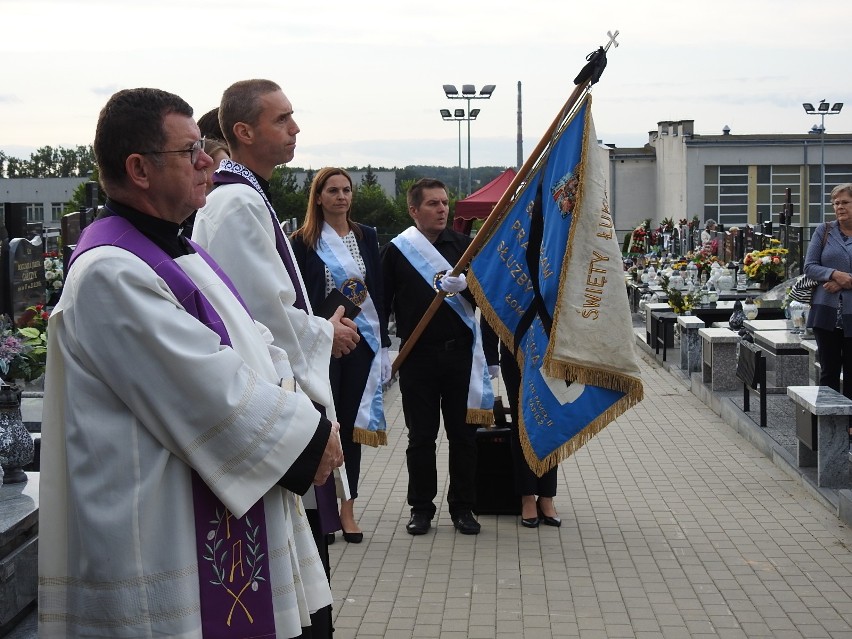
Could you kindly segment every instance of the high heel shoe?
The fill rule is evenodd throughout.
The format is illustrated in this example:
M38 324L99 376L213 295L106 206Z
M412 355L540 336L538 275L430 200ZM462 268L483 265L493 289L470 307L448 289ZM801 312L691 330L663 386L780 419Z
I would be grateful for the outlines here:
M538 528L540 521L538 517L534 517L532 518L522 518L521 521L522 526L529 528Z
M346 532L345 529L342 533L344 540L350 543L361 543L363 540L363 532Z
M548 516L544 514L540 506L537 501L538 518L546 525L556 527L561 527L561 519L557 516Z

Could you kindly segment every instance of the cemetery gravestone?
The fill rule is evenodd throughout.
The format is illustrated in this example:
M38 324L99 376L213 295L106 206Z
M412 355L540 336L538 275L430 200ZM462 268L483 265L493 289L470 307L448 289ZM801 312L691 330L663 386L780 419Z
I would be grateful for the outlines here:
M81 223L81 219L86 213L74 212L63 216L60 221L60 227L62 250L62 260L64 272L68 273L68 264L72 253L79 239L82 227Z
M46 300L46 282L41 237L34 242L25 238L14 238L9 242L8 265L4 281L8 283L8 305L3 311L11 317L14 324L23 315L27 307L39 304L44 304Z

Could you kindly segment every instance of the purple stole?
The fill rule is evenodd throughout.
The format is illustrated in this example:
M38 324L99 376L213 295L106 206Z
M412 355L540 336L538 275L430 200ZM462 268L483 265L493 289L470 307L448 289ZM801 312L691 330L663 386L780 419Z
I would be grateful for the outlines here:
M241 519L231 514L194 469L191 474L203 639L259 639L276 637L270 568L263 497L257 501ZM86 251L99 246L115 246L129 251L144 261L164 280L188 313L218 334L223 345L232 346L225 325L216 311L195 284L169 256L122 217L112 216L98 220L84 229L70 260L69 269L77 257ZM232 283L208 254L195 243L193 247L223 281L245 307Z
M230 160L223 160L224 168L213 173L212 180L216 187L231 184L243 184L256 190L262 198L270 214L275 236L276 249L290 278L296 294L295 307L308 313L308 307L305 292L301 284L298 269L293 259L288 243L272 206L253 173L246 167ZM323 485L314 487L317 500L317 513L319 517L321 533L326 534L342 530L337 505L337 498L333 475ZM315 404L318 410L325 416L324 408Z
M230 184L244 184L258 191L267 207L270 214L275 235L276 249L292 281L296 294L295 307L307 312L306 296L301 286L298 271L288 247L286 238L271 204L251 171L239 164L227 160L226 170L217 170L213 175L212 180L215 186Z

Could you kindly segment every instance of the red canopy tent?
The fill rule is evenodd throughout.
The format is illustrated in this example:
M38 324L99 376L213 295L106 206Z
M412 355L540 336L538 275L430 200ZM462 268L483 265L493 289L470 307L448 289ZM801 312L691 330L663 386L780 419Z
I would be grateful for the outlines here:
M514 179L516 172L513 168L508 168L499 176L466 198L456 202L453 224L453 229L467 235L471 232L473 219L486 219L496 204Z

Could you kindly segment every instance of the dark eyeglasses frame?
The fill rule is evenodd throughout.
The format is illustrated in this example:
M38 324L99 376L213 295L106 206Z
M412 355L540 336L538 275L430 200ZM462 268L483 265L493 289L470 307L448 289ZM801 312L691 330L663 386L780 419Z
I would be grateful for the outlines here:
M201 152L204 148L206 138L203 137L192 144L190 148L186 149L155 151L149 151L139 152L140 155L155 155L181 153L188 153L192 165L195 165Z

